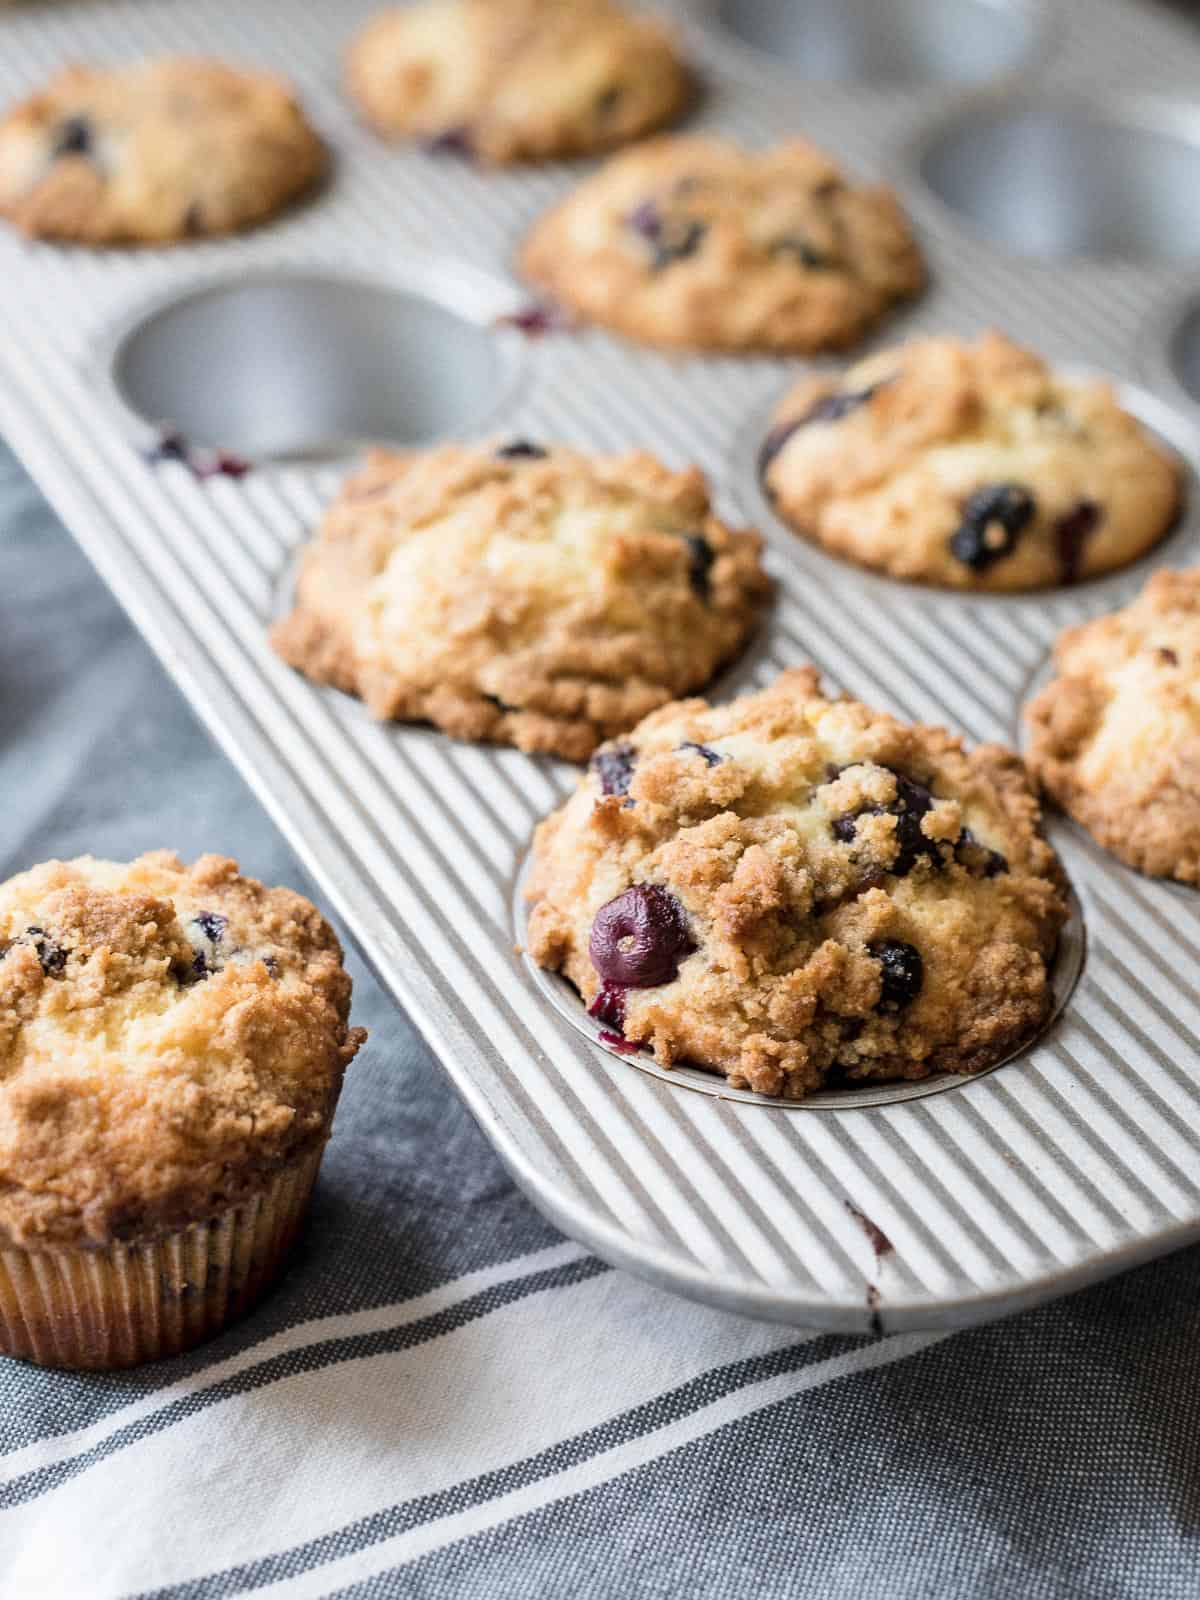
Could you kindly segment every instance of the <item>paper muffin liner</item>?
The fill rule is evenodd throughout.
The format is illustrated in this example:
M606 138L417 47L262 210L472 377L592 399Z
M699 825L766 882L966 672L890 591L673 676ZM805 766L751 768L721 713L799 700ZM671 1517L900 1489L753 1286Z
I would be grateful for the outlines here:
M168 1234L101 1247L34 1250L0 1247L0 1351L47 1367L99 1370L127 1367L180 1353L209 1338L249 1308L276 1277L302 1225L324 1149L320 1144L277 1171L253 1196L206 1219Z

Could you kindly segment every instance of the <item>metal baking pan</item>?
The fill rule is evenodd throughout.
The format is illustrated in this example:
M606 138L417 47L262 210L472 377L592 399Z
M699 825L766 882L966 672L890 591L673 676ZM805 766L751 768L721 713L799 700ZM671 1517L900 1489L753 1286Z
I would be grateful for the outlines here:
M782 593L762 638L717 690L728 695L812 659L832 685L909 718L945 723L972 739L1019 740L1019 714L1061 626L1124 602L1154 566L1200 555L1200 490L1177 529L1150 558L1118 576L1041 596L977 597L918 590L857 572L786 533L761 497L750 465L769 410L801 364L764 359L666 357L591 329L530 340L494 324L526 298L510 267L525 228L581 175L579 165L485 174L447 158L383 146L358 127L337 86L340 49L371 3L297 7L282 0L37 0L0 18L0 97L23 94L62 59L118 59L166 49L218 53L293 74L339 157L332 185L312 204L244 238L152 251L84 251L1 239L0 427L215 735L253 785L395 997L410 1011L523 1189L558 1225L608 1258L677 1291L763 1318L847 1330L957 1327L1039 1301L1200 1237L1200 899L1125 871L1068 823L1050 825L1080 901L1059 972L1061 1014L1036 1045L984 1077L782 1106L735 1094L697 1073L657 1074L612 1055L578 1030L578 1013L516 953L515 889L534 824L574 783L567 765L372 723L355 701L310 687L272 656L265 630L287 595L292 559L358 442L377 434L413 441L499 430L605 449L641 445L709 472L726 513L763 526ZM998 324L1059 362L1111 373L1135 408L1195 466L1200 429L1200 39L1180 23L1124 0L1013 4L992 0L697 0L678 9L708 89L695 122L757 143L801 129L904 195L932 262L933 288L877 339ZM243 478L198 478L177 462L150 467L139 450L165 415L200 443L271 457Z

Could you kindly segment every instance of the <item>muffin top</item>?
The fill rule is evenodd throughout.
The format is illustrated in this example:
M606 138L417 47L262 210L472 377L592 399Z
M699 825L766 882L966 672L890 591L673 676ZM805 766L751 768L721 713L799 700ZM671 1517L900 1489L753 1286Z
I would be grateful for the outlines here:
M922 338L871 356L842 375L808 375L785 397L759 459L765 490L792 527L839 555L898 578L974 590L1013 590L1071 583L1131 563L1165 534L1178 510L1182 483L1179 463L1122 408L1108 382L1059 377L1039 356L992 331L971 343L955 338Z
M325 151L285 82L266 74L241 71L213 61L171 57L117 68L69 67L55 76L44 90L15 107L0 123L0 213L32 236L93 244L158 243L230 231L266 218L312 185L325 169Z
M359 694L378 717L426 720L459 737L494 740L583 761L601 740L630 727L645 713L702 684L746 641L768 587L756 533L730 530L713 514L704 480L698 470L672 471L644 452L599 457L517 440L498 446L447 446L415 453L375 452L334 502L301 568L295 609L272 636L282 656L309 676Z
M491 164L589 154L631 140L676 118L691 95L691 76L677 55L672 31L658 20L632 15L610 0L429 0L382 13L368 24L353 43L347 62L348 88L368 121L384 135L414 137Z
M169 852L154 852L125 865L86 857L43 864L0 884L0 1240L25 1246L97 1243L136 1238L203 1219L252 1191L265 1175L326 1136L345 1067L366 1035L347 1026L351 986L335 935L314 907L299 895L240 876L234 861L205 855L190 869Z
M921 254L903 211L889 189L854 184L828 155L803 139L757 153L713 137L674 137L643 144L613 159L537 223L524 246L521 265L528 276L558 301L594 321L651 343L699 349L798 352L845 346L859 339L893 302L917 292L925 280Z
M1121 860L1148 874L1200 884L1200 571L1160 571L1150 579L1140 596L1124 609L1065 630L1054 647L1057 676L1028 707L1030 769L1046 791Z
M715 708L698 699L660 709L620 742L601 747L574 796L537 831L530 887L529 953L540 965L566 974L602 1025L631 1043L651 1046L661 1065L689 1062L725 1074L731 1085L798 1099L827 1083L921 1078L936 1070L975 1072L1005 1057L1034 1034L1052 1010L1050 965L1067 912L1061 868L1039 831L1039 809L1017 757L995 745L968 752L944 729L909 725L848 699L826 698L814 668L786 671L769 689Z

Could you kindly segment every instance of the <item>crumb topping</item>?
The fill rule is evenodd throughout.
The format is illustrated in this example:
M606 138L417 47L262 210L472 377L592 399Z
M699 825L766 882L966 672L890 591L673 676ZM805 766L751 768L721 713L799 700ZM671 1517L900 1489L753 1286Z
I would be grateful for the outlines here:
M1031 737L1028 763L1044 790L1122 861L1150 875L1200 884L1200 572L1163 570L1155 574L1133 602L1121 610L1066 630L1055 644L1054 661L1058 675L1031 703L1026 714Z
M1051 1008L1050 966L1067 910L1061 868L1040 833L1038 807L1017 757L993 744L968 752L945 730L904 724L850 700L826 698L813 668L785 672L770 689L715 708L698 699L667 707L644 720L620 745L602 748L574 797L538 829L530 888L529 950L539 964L567 975L597 1017L667 1065L686 1060L724 1073L735 1086L799 1098L828 1082L918 1078L936 1070L975 1071L995 1062L1037 1031Z
M827 154L803 139L756 153L714 138L679 136L640 145L610 161L536 225L523 250L522 267L536 284L583 316L654 343L712 349L802 351L851 345L896 301L916 293L924 283L922 256L906 218L890 189L854 184Z
M326 1136L344 1070L365 1035L347 1026L351 987L335 936L314 907L297 894L243 878L232 860L206 855L189 868L168 852L155 852L126 865L87 858L41 865L0 885L0 1237L19 1244L107 1242L202 1218L254 1188L255 1179Z
M579 760L649 711L707 680L747 639L769 586L759 558L761 541L754 532L729 530L714 514L699 471L672 472L644 452L601 458L519 442L487 447L450 446L408 454L377 451L332 505L302 568L295 611L273 634L283 657L313 678L360 694L379 718L425 719L462 738L498 740Z
M807 375L785 397L758 461L765 489L786 522L833 552L896 577L962 588L1009 590L1070 583L1128 564L1163 536L1176 515L1182 490L1180 463L1123 409L1108 382L1060 377L1035 354L992 332L972 343L950 338L924 338L878 353L838 375Z

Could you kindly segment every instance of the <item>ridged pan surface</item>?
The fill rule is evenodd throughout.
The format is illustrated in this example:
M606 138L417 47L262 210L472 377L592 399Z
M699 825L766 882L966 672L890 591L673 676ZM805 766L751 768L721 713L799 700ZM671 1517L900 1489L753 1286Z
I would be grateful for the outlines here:
M355 701L307 685L272 656L264 632L285 598L294 556L339 477L307 451L315 426L344 448L396 400L386 361L370 365L375 291L396 289L404 307L385 321L404 371L412 438L498 431L604 449L644 446L707 471L728 514L763 526L782 594L762 639L717 691L727 696L810 659L833 685L905 717L946 724L972 740L1019 740L1019 712L1061 626L1125 602L1153 566L1198 559L1200 494L1167 544L1119 577L1041 596L994 599L923 591L858 573L787 534L761 499L750 465L767 414L800 362L665 357L594 330L527 340L490 324L525 299L510 266L525 227L587 168L487 173L415 149L387 149L358 127L338 88L340 49L371 4L301 5L271 0L85 0L20 7L0 17L0 96L26 93L63 59L116 60L156 51L212 52L292 74L339 157L327 192L280 222L239 239L154 251L61 250L0 232L0 427L216 736L251 782L397 999L407 1007L520 1183L557 1223L605 1256L681 1292L767 1318L848 1330L959 1326L1032 1303L1200 1237L1200 898L1123 870L1068 823L1051 824L1081 904L1067 958L1083 968L1054 1026L1032 1049L987 1075L882 1103L845 1097L788 1108L639 1069L587 1040L515 952L514 891L533 826L573 785L569 766L371 722ZM932 262L933 287L879 337L998 324L1062 364L1113 374L1143 418L1193 458L1200 422L1200 222L1186 232L1200 186L1200 42L1178 21L1112 0L1065 0L1045 9L991 4L756 4L724 10L769 56L724 31L715 6L678 8L709 89L695 122L758 143L801 130L902 191ZM194 426L237 430L289 459L232 482L144 462L126 402L195 406ZM332 397L320 350L300 372L256 341L283 307L302 337L316 322L363 354L365 413ZM851 74L875 50L899 81L865 86ZM809 82L786 54L798 47L830 81ZM904 33L903 45L872 38L871 12ZM804 39L793 30L799 12L817 19Z

